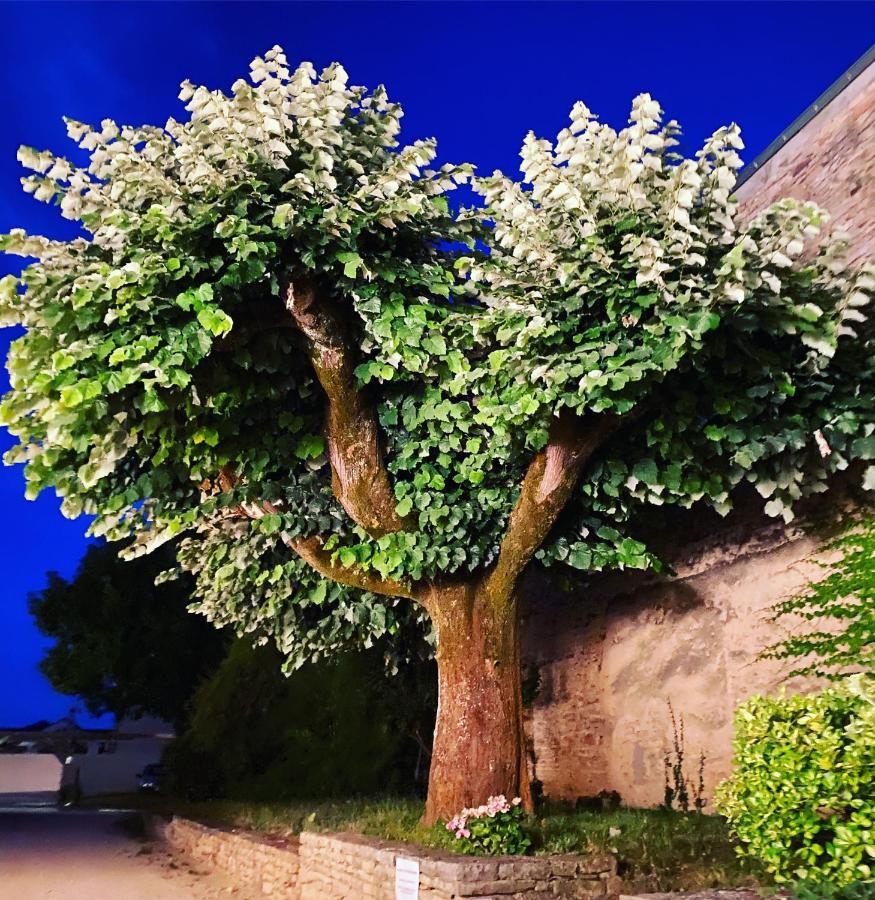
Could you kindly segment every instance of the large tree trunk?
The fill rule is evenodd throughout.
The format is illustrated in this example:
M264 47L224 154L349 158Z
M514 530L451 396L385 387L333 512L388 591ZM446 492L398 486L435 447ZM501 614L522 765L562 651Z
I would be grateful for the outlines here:
M503 794L509 799L522 797L525 807L531 809L531 794L526 758L522 712L518 606L515 596L497 603L478 582L435 589L427 603L437 635L437 656L439 685L438 708L424 824L447 820L464 807L484 804L489 796Z

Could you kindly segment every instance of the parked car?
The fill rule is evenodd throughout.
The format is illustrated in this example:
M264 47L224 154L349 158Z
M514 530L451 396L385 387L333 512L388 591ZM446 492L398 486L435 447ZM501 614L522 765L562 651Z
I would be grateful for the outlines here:
M168 774L167 768L160 764L148 764L144 768L138 775L138 790L143 791L150 791L157 792L162 790Z

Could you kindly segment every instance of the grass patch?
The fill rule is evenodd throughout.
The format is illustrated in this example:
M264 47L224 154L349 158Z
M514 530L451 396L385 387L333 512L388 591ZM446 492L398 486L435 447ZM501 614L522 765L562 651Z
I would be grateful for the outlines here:
M538 852L549 853L580 852L590 845L616 853L627 889L664 891L763 885L763 876L750 863L738 857L725 820L719 816L687 814L659 809L623 809L607 812L585 811L566 812L548 809L537 815Z
M592 847L616 853L627 890L692 890L713 887L755 886L763 884L762 875L737 857L723 817L652 810L579 811L546 804L531 821L531 830L536 854L584 852ZM196 802L155 795L122 795L90 799L90 805L138 808L162 814L175 814L216 826L237 827L284 836L296 835L303 831L333 832L350 831L391 840L450 850L455 850L453 838L441 825L426 829L418 823L424 808L422 801L396 798L260 803L225 800Z

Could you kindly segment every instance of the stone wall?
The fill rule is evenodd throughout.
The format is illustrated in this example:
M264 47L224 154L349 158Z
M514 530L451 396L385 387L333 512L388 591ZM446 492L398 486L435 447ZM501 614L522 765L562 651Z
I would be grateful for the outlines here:
M534 900L559 897L574 898L617 898L620 884L616 876L616 860L606 855L490 858L460 856L352 834L328 835L305 833L301 835L301 900L351 900L356 897L377 900L395 900L395 861L397 857L418 860L420 872L419 896L424 900L449 900L465 898L505 898L509 900Z
M737 191L741 212L751 216L773 202L785 197L814 201L831 213L834 223L846 229L853 241L852 260L875 259L875 64L871 64L776 153L746 180Z
M537 603L531 603L524 628L524 660L537 668L541 683L528 717L534 772L549 797L567 799L594 795L603 790L617 791L630 806L653 806L663 801L665 751L670 748L672 733L668 702L685 725L688 776L696 780L699 754L704 753L705 796L730 772L733 709L751 694L772 692L782 683L791 691L811 689L815 683L801 679L785 680L789 664L757 659L762 648L778 640L785 631L770 621L769 609L779 600L794 595L821 570L815 563L817 540L802 533L766 524L745 539L732 530L685 547L685 555L675 561L675 578L631 575L603 579L584 594L538 593Z
M679 572L674 580L628 576L601 579L584 593L552 596L539 584L526 592L535 597L524 630L524 657L539 668L542 685L527 722L535 773L549 796L570 799L615 789L629 805L654 805L663 798L663 755L670 742L669 700L685 722L689 773L695 780L698 754L704 751L706 795L730 772L732 713L738 702L755 693L774 692L782 682L787 668L757 660L760 649L781 639L783 632L767 620L770 607L779 600L794 595L818 569L810 561L817 543L797 532L766 524L739 530L704 521L691 528L672 519L659 536ZM742 215L748 217L784 196L813 200L831 212L834 224L847 230L853 242L853 259L875 259L875 63L853 81L743 183L737 192ZM786 684L790 691L810 689L813 683L797 681ZM688 540L690 531L708 538Z
M286 898L298 898L299 853L297 840L269 838L254 833L208 827L199 823L176 817L169 821L149 814L145 819L147 837L161 841L171 851L211 869L217 869L229 875L242 890L241 897L251 898L276 896Z
M498 900L534 900L561 897L583 900L616 900L621 886L614 857L604 854L488 858L463 856L352 834L329 835L305 832L298 841L272 841L255 834L208 827L179 817L168 822L152 816L147 817L147 832L174 852L200 864L219 869L233 878L247 897L280 896L289 900L395 900L395 862L398 857L418 861L420 874L419 897L423 900L459 900L475 898Z

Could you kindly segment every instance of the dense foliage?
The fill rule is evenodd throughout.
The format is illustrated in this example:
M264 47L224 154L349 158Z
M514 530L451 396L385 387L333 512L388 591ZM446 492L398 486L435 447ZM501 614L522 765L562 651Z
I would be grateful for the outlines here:
M2 282L1 322L26 328L10 352L11 391L0 408L0 419L19 440L5 461L24 464L29 496L54 487L67 515L90 514L93 534L137 535L144 549L185 531L180 560L196 577L201 611L218 623L273 637L293 666L357 640L370 643L423 613L362 589L362 572L388 597L435 576L476 572L494 562L531 456L547 446L557 414L616 424L537 556L590 571L657 564L634 532L635 514L650 506L706 503L725 513L739 482L753 482L771 514L791 518L794 505L854 459L875 459L873 328L863 312L875 292L871 269L849 270L841 238L823 233L825 214L811 204L783 201L743 225L732 194L742 144L737 126L718 129L692 160L675 154L679 128L647 94L635 98L628 127L616 132L578 102L555 143L528 137L523 148L523 185L497 174L474 182L486 208L453 213L446 194L472 174L471 165L431 168L436 150L431 140L398 147L401 110L383 91L350 86L342 66L289 68L276 47L227 93L183 84L187 120L137 128L67 122L70 135L90 156L83 167L43 150L21 149L25 189L83 225L85 237L62 243L14 231L0 240L0 249L38 259ZM364 529L337 500L326 443L324 395L289 309L289 290L315 284L325 309L339 309L343 334L355 351L356 400L375 406L400 527ZM332 566L326 580L293 549L301 539L315 539Z
M94 716L110 711L118 717L149 713L181 726L192 696L200 681L212 673L227 650L228 637L187 611L192 585L189 578L156 587L155 576L174 562L169 546L150 557L121 561L114 547L102 544L89 547L70 581L50 571L47 586L29 597L29 606L38 628L54 641L39 666L57 691L80 697Z
M286 678L280 671L282 659L275 647L254 647L247 639L236 642L213 676L196 691L187 728L167 753L174 790L184 797L274 801L313 797L324 798L384 792L421 793L425 788L428 765L428 744L434 717L434 691L433 662L404 665L393 679L388 676L378 650L341 656L337 661L308 664Z
M716 802L742 843L740 852L760 860L779 882L799 880L844 885L860 882L875 884L875 746L875 694L869 681L853 675L846 683L810 696L753 698L740 706L735 719L734 774L719 787Z
M799 596L780 602L775 609L777 617L802 617L811 627L768 649L764 655L773 658L796 660L797 664L791 673L838 678L853 672L875 675L875 519L868 511L836 538L828 542L822 549L830 557L836 556L835 561L820 563L826 571L825 577L814 581Z

